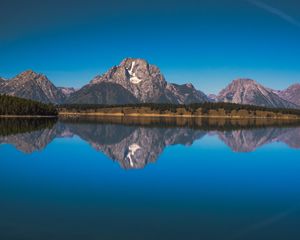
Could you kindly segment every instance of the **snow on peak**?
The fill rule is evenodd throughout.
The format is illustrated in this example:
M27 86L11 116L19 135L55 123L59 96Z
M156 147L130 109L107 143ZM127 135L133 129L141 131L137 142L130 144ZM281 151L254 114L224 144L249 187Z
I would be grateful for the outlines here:
M133 61L130 69L127 69L129 74L130 74L130 82L134 83L132 84L137 84L141 82L143 80L137 77L135 72L133 72L133 69L135 65L135 61Z

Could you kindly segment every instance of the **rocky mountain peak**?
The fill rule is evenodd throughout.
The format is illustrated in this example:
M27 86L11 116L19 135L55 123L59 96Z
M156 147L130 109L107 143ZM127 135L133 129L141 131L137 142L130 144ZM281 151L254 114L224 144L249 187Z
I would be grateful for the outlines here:
M159 69L156 67L148 65L150 64L145 60L143 59L127 58L121 62L120 66L122 66L126 69L128 76L129 74L129 79L132 84L138 84L142 82L144 80L148 78L151 78L152 73L155 72L159 72Z
M150 64L145 60L136 58L126 58L117 66L112 67L108 72L100 76L96 76L91 82L91 84L96 84L102 82L109 82L121 85L124 88L131 93L141 102L170 102L165 93L165 90L167 83L164 77L161 73L158 67Z
M43 75L36 72L30 69L28 70L27 70L17 75L16 78L24 78L33 79L37 78L41 76L43 76Z
M55 87L52 83L45 75L37 73L32 70L28 70L19 74L15 77L9 80L2 84L1 83L0 94L5 94L34 100L47 103L61 103L65 97L62 92Z
M231 84L227 85L232 88L243 88L243 89L251 87L254 88L261 87L261 85L259 83L252 79L246 78L238 78L240 79L236 79L231 82Z
M218 97L218 101L225 102L229 102L243 104L247 104L260 106L276 108L276 107L283 108L296 108L297 106L290 102L283 99L273 92L272 90L265 87L251 79L243 78L234 80L224 89L219 93Z

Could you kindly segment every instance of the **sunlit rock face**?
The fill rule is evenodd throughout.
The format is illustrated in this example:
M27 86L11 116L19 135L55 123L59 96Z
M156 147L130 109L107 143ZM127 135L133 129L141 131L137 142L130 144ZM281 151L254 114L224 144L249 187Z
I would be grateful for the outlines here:
M140 103L166 103L185 104L197 102L204 102L209 100L205 94L200 91L196 90L192 84L185 84L181 85L173 84L167 82L157 66L149 64L145 59L126 58L119 65L112 68L106 73L104 75L95 77L91 82L91 84L96 84L102 82L109 82L121 85L123 87L135 96Z
M218 94L217 100L221 102L226 102L242 104L246 104L266 107L275 108L296 108L298 106L282 98L275 93L272 90L265 87L255 81L251 79L236 79Z
M167 83L164 77L161 73L158 67L151 65L145 60L141 59L126 58L121 62L119 66L115 66L111 68L108 72L101 76L96 76L90 83L95 84L101 82L109 82L119 84L131 93L141 102L169 102L169 99L166 97L165 90Z

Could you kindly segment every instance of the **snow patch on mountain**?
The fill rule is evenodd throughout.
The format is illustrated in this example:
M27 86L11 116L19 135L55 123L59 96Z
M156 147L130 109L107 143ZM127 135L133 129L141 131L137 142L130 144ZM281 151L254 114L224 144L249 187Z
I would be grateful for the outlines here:
M135 72L133 70L135 65L135 61L133 61L130 69L127 69L129 74L130 74L130 82L134 83L132 84L137 84L141 82L143 80L137 77Z

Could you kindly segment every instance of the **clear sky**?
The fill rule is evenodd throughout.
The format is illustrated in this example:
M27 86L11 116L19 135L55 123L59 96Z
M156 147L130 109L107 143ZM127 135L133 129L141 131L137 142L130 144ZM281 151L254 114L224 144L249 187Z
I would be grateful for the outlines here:
M58 86L69 86L80 87L88 82L96 75L107 71L111 66L119 64L124 57L143 58L158 66L169 82L183 83L191 82L198 88L207 93L216 93L233 79L240 77L252 78L265 85L277 89L284 88L293 83L300 81L300 2L296 0L155 0L148 1L136 0L111 0L107 1L85 0L25 0L0 0L0 76L8 78L28 69L44 73Z

